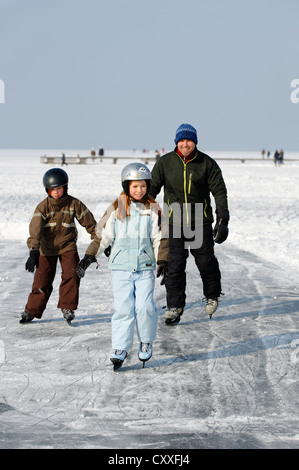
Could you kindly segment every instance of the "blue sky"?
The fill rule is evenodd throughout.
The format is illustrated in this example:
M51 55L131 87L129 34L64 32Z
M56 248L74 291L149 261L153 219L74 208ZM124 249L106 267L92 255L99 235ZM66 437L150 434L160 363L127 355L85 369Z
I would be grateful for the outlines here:
M0 79L5 85L5 103L0 104L0 148L59 148L87 149L100 146L111 149L172 148L176 128L184 121L197 127L200 148L207 150L254 150L283 148L287 151L299 151L299 105L291 102L291 81L299 77L298 47L299 41L299 0L150 0L0 0Z

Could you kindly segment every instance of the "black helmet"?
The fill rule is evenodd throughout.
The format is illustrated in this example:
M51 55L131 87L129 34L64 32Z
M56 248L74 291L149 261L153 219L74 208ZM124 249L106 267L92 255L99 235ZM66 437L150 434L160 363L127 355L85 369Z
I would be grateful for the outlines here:
M63 169L59 168L52 168L45 173L43 177L43 184L47 192L48 189L53 189L62 186L66 186L68 183L68 176L66 172Z

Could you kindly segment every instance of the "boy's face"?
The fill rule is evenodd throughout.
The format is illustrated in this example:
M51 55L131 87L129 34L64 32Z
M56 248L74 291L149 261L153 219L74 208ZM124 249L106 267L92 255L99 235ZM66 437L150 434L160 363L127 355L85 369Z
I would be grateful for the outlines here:
M180 140L177 144L178 149L184 157L186 157L190 155L194 150L196 146L196 145L192 140L184 139L182 140Z
M49 189L47 194L55 199L59 199L63 196L64 192L64 188L62 187L63 186L52 189Z
M136 200L140 200L145 196L147 189L147 185L145 180L139 180L137 181L131 181L129 187L129 194L132 198Z

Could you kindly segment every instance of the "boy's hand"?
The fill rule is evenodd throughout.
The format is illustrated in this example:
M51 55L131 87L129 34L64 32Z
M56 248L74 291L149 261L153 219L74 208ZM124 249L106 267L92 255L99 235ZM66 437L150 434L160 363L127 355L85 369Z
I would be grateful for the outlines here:
M79 278L83 278L85 274L86 269L94 262L96 262L96 259L94 255L85 255L83 259L79 262L77 269L77 274Z
M25 265L25 269L30 272L34 272L34 267L38 268L39 264L39 258L40 254L39 251L35 250L34 250L30 252L30 255Z
M161 276L162 274L162 278L160 284L160 285L164 285L167 279L168 271L168 263L165 261L160 261L159 263L158 261L157 274L157 278Z

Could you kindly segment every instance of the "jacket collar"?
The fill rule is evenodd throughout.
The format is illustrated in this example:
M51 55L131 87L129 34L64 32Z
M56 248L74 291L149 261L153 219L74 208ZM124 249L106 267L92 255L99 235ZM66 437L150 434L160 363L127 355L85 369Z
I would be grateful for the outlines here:
M182 155L177 146L176 145L175 150L176 154L180 156L184 163L188 163L191 160L196 157L198 150L196 146L195 148L191 154L189 156L185 157Z
M48 201L50 204L52 206L56 208L60 208L66 205L69 201L69 195L67 195L59 199L55 199L48 196Z

